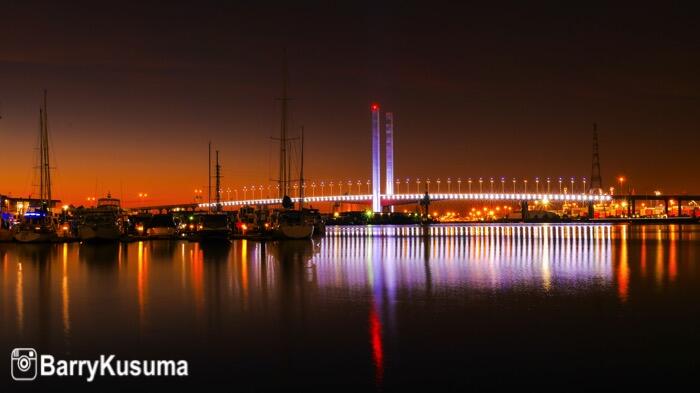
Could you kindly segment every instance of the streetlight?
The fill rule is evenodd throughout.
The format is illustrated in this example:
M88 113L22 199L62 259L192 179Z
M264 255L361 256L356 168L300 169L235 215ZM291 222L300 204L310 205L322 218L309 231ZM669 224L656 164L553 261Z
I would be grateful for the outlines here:
M321 191L321 195L324 196L325 196L325 192L324 191L325 185L324 181L321 181L320 183Z
M247 198L247 188L245 185L243 188L243 195L244 195L243 199L246 200Z
M483 193L483 178L480 177L479 180L479 192L480 194Z
M298 183L294 183L293 188L294 188L294 192L298 195L296 196L299 197L299 193L298 189L299 187Z
M550 194L550 181L551 181L549 177L547 177L547 194Z
M537 177L535 178L536 186L536 194L539 194L539 177Z
M447 179L448 193L451 193L451 178L448 177Z
M426 180L427 190L428 194L430 191L430 185L431 181L430 178L427 178Z
M527 188L528 180L526 179L524 179L524 193L527 193Z
M587 192L586 189L586 178L584 178L586 177L582 178L583 188L583 192L581 193L585 194Z
M231 191L230 187L227 187L227 200L230 200L230 195Z
M401 182L399 178L396 178L395 180L396 188L395 193L398 194L400 193L400 186Z
M407 177L405 180L406 189L406 193L410 193L410 186L409 188L410 179Z
M262 200L263 196L263 186L261 185L259 185L260 197Z
M620 176L619 178L618 176L618 180L620 192L621 195L623 192L623 184L626 179L622 176Z
M311 186L312 188L312 196L315 196L315 191L316 185L315 181L313 181Z
M234 189L234 197L237 201L238 199L238 189Z
M505 177L501 177L501 179L500 179L502 187L501 188L501 193L505 194Z
M461 182L462 184L461 178L458 178L458 193L462 194L461 193Z
M571 184L571 193L574 194L575 192L574 184L575 180L574 176L573 178L572 176L570 180Z
M334 184L333 181L331 181L329 183L330 191L331 195L333 195L333 191L334 187L333 189Z
M472 180L470 177L468 180L468 191L471 195L472 191Z
M436 180L437 186L437 192L440 193L440 187L441 181L439 178Z
M416 192L419 193L420 193L420 178L416 178Z
M559 188L559 194L563 193L562 192L562 178L560 177L558 178Z
M352 190L351 189L352 185L352 181L350 180L347 181L348 189L348 194L351 194Z
M361 180L357 180L357 186L358 192L357 190L358 195L361 194L361 187L362 183Z
M367 193L370 194L371 192L370 190L371 180L368 179L366 182L367 188Z
M513 192L515 195L516 191L516 179L514 178L512 180L513 188Z

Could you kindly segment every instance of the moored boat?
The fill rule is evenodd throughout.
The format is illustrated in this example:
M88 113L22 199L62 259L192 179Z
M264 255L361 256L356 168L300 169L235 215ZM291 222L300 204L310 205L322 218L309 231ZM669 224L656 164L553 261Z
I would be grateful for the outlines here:
M304 239L311 238L314 233L314 228L313 217L306 213L305 209L298 210L294 209L284 209L282 210L277 210L272 214L270 227L272 236L279 239Z
M177 237L177 227L172 214L155 214L146 225L145 233L148 238L157 239L171 239Z
M58 240L57 229L57 220L46 208L41 208L33 211L29 211L24 214L22 222L18 225L13 237L15 241L23 243L29 243L52 242Z
M44 96L43 105L39 111L39 160L38 164L39 180L39 198L40 202L39 206L32 209L28 209L24 214L14 234L14 239L19 242L25 243L46 242L51 242L57 240L58 236L57 230L58 226L58 221L51 211L51 204L53 203L51 195L51 179L48 126L46 90Z
M196 237L201 241L229 241L232 233L227 214L215 214L203 214L198 216L199 221L197 226Z
M83 212L78 228L78 235L81 241L116 241L120 239L122 234L121 226L119 221L120 205L119 199L112 198L108 193L107 198L100 198L98 201L98 206Z

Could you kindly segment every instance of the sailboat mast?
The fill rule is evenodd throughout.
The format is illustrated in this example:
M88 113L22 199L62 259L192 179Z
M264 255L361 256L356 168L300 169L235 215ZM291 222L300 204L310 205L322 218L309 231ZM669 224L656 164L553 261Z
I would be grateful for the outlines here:
M39 113L39 164L37 169L39 170L39 197L41 205L43 205L45 200L45 185L44 170L43 137L44 125L43 106L40 106Z
M42 169L44 172L45 180L46 204L47 208L50 206L52 198L51 191L50 160L49 149L48 126L47 105L47 90L44 90L43 105L43 144L44 166Z
M300 206L300 210L303 209L304 199L304 186L305 182L304 177L304 128L302 125L301 130L301 144L300 175L300 198L299 202Z
M280 195L278 196L281 198L288 194L289 180L289 171L287 163L287 147L288 147L287 132L288 101L287 90L288 77L286 48L283 53L283 68L282 72L283 76L283 80L281 104L280 146L279 169L279 179L278 177Z
M208 201L208 210L211 211L211 177L212 179L211 172L211 141L209 141L208 148Z
M220 151L216 150L216 164L215 168L216 176L216 206L215 211L218 212L221 210L221 198L220 175L220 169L221 167L219 163L219 152Z

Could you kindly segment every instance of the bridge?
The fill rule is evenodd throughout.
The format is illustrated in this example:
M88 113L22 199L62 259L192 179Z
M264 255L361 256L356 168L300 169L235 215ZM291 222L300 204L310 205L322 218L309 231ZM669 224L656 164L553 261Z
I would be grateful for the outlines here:
M466 202L494 202L518 204L522 210L526 212L530 203L550 204L579 203L583 205L593 205L603 203L619 202L626 203L627 216L634 216L637 212L638 203L645 201L657 201L663 204L664 213L668 216L670 209L677 209L677 216L681 218L683 203L687 201L686 206L698 206L697 202L700 201L700 195L676 195L652 194L622 195L595 194L503 193L428 193L431 202L443 201ZM372 206L373 194L344 194L342 195L328 195L303 197L306 204L338 203L361 204ZM131 210L142 212L159 211L159 212L202 211L216 207L216 202L211 203L192 203L136 207ZM381 194L380 199L382 208L419 203L426 195L418 193L406 193L389 195ZM281 205L281 198L257 198L253 199L224 200L219 203L224 210L227 208L234 209L243 206L270 206ZM292 201L296 203L300 202L300 197L291 197Z
M546 178L546 189L542 183L544 193L540 191L540 177L535 178L535 193L528 193L528 179L523 180L522 192L517 193L515 177L511 194L506 192L506 177L500 177L500 193L494 189L494 177L489 178L490 192L483 192L483 178L478 178L478 193L472 193L472 179L467 180L468 193L461 193L462 180L457 179L458 189L456 193L450 191L451 181L447 179L448 193L440 193L440 179L436 180L437 192L432 192L430 179L425 179L424 184L430 201L481 202L495 202L519 204L524 218L527 214L529 202L542 205L576 203L588 207L589 215L593 214L594 205L603 204L614 200L619 201L626 207L628 216L633 216L636 212L636 202L642 200L658 200L664 202L664 211L667 215L675 200L678 204L678 216L682 211L682 201L699 201L700 197L684 195L612 195L603 193L598 154L597 137L597 129L594 123L593 132L594 148L592 174L587 188L587 178L582 178L582 193L575 192L574 176L570 178L572 188L563 187L567 182L558 177L558 193L550 193L550 178ZM357 182L357 194L323 195L324 182L320 182L322 196L314 196L316 184L311 182L312 195L303 197L307 204L331 203L367 204L375 213L386 211L388 207L410 204L418 204L427 195L422 193L399 193L401 181L394 178L394 157L393 140L395 132L393 113L387 112L383 123L378 104L372 104L371 109L371 117L372 179L367 181L367 193L363 194L360 190L361 182ZM243 199L238 199L238 190L234 190L236 196L232 200L228 189L228 198L217 203L224 209L245 206L264 206L281 205L282 196L271 198L268 185L268 198L262 198L263 186L259 186L260 198L246 198L246 187L243 187ZM139 211L184 211L209 210L218 204L213 202L175 205L138 207L133 210ZM384 180L381 171L381 157L382 123L385 129L385 150L386 164ZM307 187L308 183L294 186L296 193ZM298 194L290 199L297 204L300 199ZM343 181L338 181L339 192L342 193ZM352 189L354 182L348 181L348 192ZM419 191L420 179L416 179L416 191ZM329 183L332 194L334 193L333 182ZM254 195L257 189L254 185L250 190ZM222 199L223 190L219 190L218 197ZM276 192L281 195L280 189L281 181ZM622 189L622 178L620 178L620 189ZM407 177L406 182L407 190L409 185ZM201 189L198 195L201 201ZM291 197L291 190L287 190Z
M438 201L503 201L515 203L532 202L537 201L546 203L553 202L580 202L595 203L608 202L612 200L611 195L563 194L507 193L428 193L431 202ZM373 200L373 194L354 195L314 196L304 197L304 203L353 203L370 204ZM406 204L415 204L424 198L425 194L413 193L406 194L380 195L381 206L385 207ZM231 207L251 205L276 205L281 203L280 198L264 198L260 199L230 200L220 202L222 207ZM216 203L199 203L198 208L207 208L214 207ZM300 197L295 197L291 200L296 203L300 202Z
M700 201L700 195L685 195L642 194L638 195L629 195L619 197L627 203L628 215L632 216L636 214L636 202L641 201L658 201L663 203L664 207L664 213L668 216L670 206L676 204L678 218L682 216L682 202L686 201L695 205L693 206L698 206L698 201Z

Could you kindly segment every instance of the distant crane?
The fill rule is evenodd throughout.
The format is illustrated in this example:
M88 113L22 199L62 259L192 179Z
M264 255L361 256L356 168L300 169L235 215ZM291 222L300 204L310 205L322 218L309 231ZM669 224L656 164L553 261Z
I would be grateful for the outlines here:
M592 160L592 167L590 180L589 187L589 192L592 194L603 194L602 183L600 164L597 124L593 123Z

